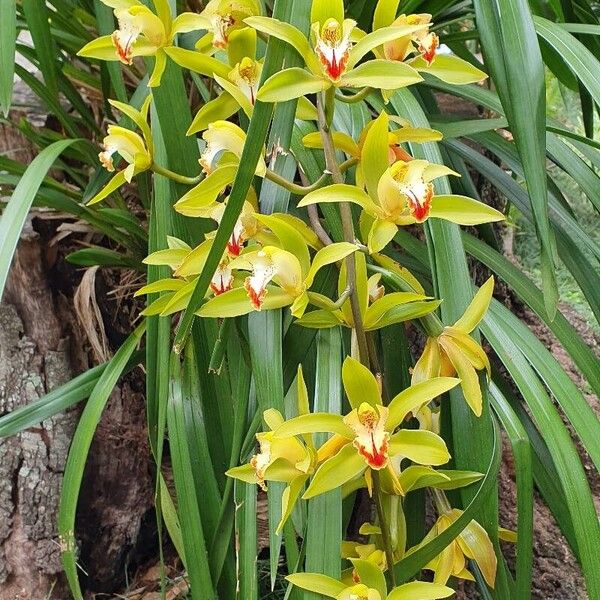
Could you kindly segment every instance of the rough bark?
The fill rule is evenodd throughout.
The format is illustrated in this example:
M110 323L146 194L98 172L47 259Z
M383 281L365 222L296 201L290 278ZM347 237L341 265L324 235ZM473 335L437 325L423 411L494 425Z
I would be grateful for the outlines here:
M38 426L5 440L0 440L0 600L32 599L45 598L61 571L59 546L56 533L57 508L65 459L77 416L72 411L46 420ZM58 318L49 286L43 273L39 240L33 232L28 232L21 241L5 293L6 304L0 305L0 413L11 411L38 398L69 379L72 374L68 347Z
M114 391L107 405L92 444L79 500L76 530L84 589L110 593L123 586L128 568L133 568L155 548L153 517L153 486L149 463L142 379L132 373ZM76 408L42 423L0 443L0 600L40 600L50 597L61 600L70 598L63 581L56 524L62 476L70 442L78 419L80 409ZM58 278L46 261L46 247L30 226L19 243L0 310L0 415L32 401L65 382L87 365L87 349L73 316L72 302L58 293Z

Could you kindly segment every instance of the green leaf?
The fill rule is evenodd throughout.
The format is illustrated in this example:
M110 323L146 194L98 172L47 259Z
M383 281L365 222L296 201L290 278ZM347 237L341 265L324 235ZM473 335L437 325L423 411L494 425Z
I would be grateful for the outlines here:
M15 52L17 31L16 8L16 0L6 0L0 4L0 108L3 112L7 118L11 105L14 75Z
M208 565L208 560L200 511L200 499L197 495L193 472L193 459L186 430L186 404L190 400L185 398L183 387L181 366L179 356L172 354L170 362L170 384L167 415L171 453L179 519L181 527L192 600L215 598L214 590Z
M584 44L571 35L560 25L543 18L535 16L533 20L536 32L554 48L589 92L596 103L600 105L600 83L596 75L600 62Z
M486 63L489 68L507 117L524 168L537 235L541 246L541 265L545 304L549 317L553 318L557 310L558 294L555 271L555 243L548 216L548 196L545 171L545 125L546 115L544 66L529 5L525 0L474 0L476 15ZM527 72L527 77L522 76L523 72Z
M76 560L77 548L74 528L77 504L87 457L95 431L107 401L141 339L145 329L145 323L142 323L127 339L106 366L98 380L82 413L69 450L63 478L58 518L58 531L62 542L61 546L63 566L71 592L76 600L84 600L79 583Z
M58 79L59 73L57 61L57 53L50 27L51 17L51 12L46 4L40 3L35 0L22 0L22 7L27 23L27 27L31 35L46 89L51 96L58 99Z
M517 531L516 597L526 600L531 597L533 566L533 507L534 503L533 488L532 455L531 446L526 430L504 396L496 385L492 384L490 388L492 406L509 438L515 463L516 488L517 492Z
M16 187L7 206L3 211L0 221L0 299L2 296L8 273L21 231L26 220L28 212L43 181L52 165L64 150L77 140L63 140L55 142L46 148L32 161Z
M542 432L557 471L560 483L566 498L567 508L571 517L588 593L592 598L600 592L600 574L596 567L596 558L600 550L600 529L593 501L582 465L569 433L553 403L536 375L511 336L502 320L491 311L486 315L482 328L486 337L508 370L529 408L538 429Z
M372 87L384 90L395 90L409 86L421 82L422 78L417 71L405 63L385 60L381 59L375 59L360 64L360 65L344 74L340 82L340 87L351 87L355 88Z
M250 600L258 600L258 582L256 565L257 545L257 524L256 520L257 500L256 484L237 483L236 484L236 534L239 541L239 546L236 550L236 556L239 567L239 584L238 597Z
M341 488L333 486L326 493L310 499L308 506L306 541L306 557L305 568L309 571L315 571L337 579L341 576L341 563L339 554L342 540L342 501ZM314 402L315 410L327 411L333 415L340 415L342 404L342 393L340 377L342 350L342 336L339 328L320 331L317 337L317 355ZM314 436L315 445L319 446L326 441L326 434L318 434ZM305 600L316 598L315 594L304 594Z

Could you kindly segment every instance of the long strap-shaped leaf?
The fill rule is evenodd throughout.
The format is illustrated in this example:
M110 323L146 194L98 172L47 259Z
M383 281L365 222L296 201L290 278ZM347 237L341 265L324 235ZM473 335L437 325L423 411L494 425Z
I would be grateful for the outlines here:
M478 27L483 47L485 62L491 73L515 139L524 168L538 237L541 247L541 263L545 304L550 319L555 315L558 298L554 261L554 241L548 218L548 198L545 171L545 75L544 66L529 6L526 0L474 0Z
M310 499L308 507L306 546L306 571L323 573L337 579L340 575L339 549L342 541L342 512L341 489L339 488ZM322 411L340 415L342 404L342 396L341 383L339 375L341 371L342 341L340 328L336 327L319 331L317 338L317 360L314 412ZM327 440L327 434L316 434L314 440L319 446ZM319 595L305 591L304 600L316 600Z
M63 566L71 592L76 600L84 600L78 579L76 558L75 519L78 499L86 461L95 431L105 406L118 380L121 376L145 331L145 321L131 334L109 362L94 388L83 411L72 441L65 468L61 492L58 520L58 528L61 544Z
M263 149L273 109L273 104L257 101L247 132L247 139L240 160L240 166L233 184L227 205L203 269L199 277L187 307L183 315L175 337L174 348L176 352L180 352L190 332L195 313L200 306L215 271L222 258L228 240L239 216L254 176L255 170ZM285 52L285 44L272 36L268 43L266 55L261 77L261 83L276 72L281 69ZM286 13L286 3L282 0L275 0L273 16L279 19Z
M197 494L192 465L194 460L188 438L186 420L186 406L191 400L184 388L186 384L183 380L183 372L178 355L172 353L170 363L170 388L167 415L173 471L177 500L177 510L181 527L183 545L191 591L191 600L207 600L216 598L210 572L203 530L203 522L200 515L201 499ZM189 368L194 358L191 353L186 353L184 369Z
M4 0L0 5L0 108L6 117L8 115L11 103L14 78L15 50L16 44L16 0Z
M490 401L509 439L514 457L517 493L517 556L515 597L521 600L527 600L531 597L533 552L533 477L531 444L524 427L517 415L499 389L495 384L490 384Z
M15 249L30 208L41 185L48 171L62 152L77 140L63 140L54 143L43 150L33 161L17 185L7 206L4 211L0 220L0 299L1 299Z
M254 377L259 404L262 410L273 407L283 412L284 393L282 340L283 336L282 311L276 310L250 314L248 318L248 330ZM297 100L276 105L269 137L269 147L281 148L281 153L275 154L271 162L270 168L288 179L293 179L296 169L296 162L293 155L289 152ZM281 518L283 483L274 483L269 485L268 494L268 512L270 551L269 555L271 583L272 588L276 578L283 536L275 531ZM265 180L262 184L260 196L260 209L262 213L287 212L290 196L289 191L269 181ZM285 20L306 33L309 31L310 0L297 0L287 5ZM285 57L286 67L300 66L303 62L294 49L287 45Z
M505 323L506 315L498 312L502 305L493 301L482 325L483 332L511 375L528 406L538 429L543 435L557 470L571 516L580 559L589 597L594 598L600 597L600 572L597 568L597 558L600 553L600 528L594 504L584 470L568 431L552 401L524 355L522 350L513 339Z

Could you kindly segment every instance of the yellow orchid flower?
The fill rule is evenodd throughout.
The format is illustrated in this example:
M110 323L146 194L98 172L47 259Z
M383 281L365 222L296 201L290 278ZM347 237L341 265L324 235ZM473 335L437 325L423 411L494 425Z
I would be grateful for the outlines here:
M375 274L368 278L365 255L359 252L356 256L356 289L359 296L359 306L365 331L380 329L389 325L421 317L433 311L439 306L440 302L427 297L417 280L406 269L402 276L409 278L417 291L413 292L400 292L386 293L384 286L380 285L381 274ZM320 329L341 325L352 329L354 334L354 321L349 298L336 303L327 297L314 292L309 292L310 303L319 308L305 314L296 323L304 327ZM342 264L338 281L338 296L342 299L347 295L347 279L346 266Z
M219 120L210 124L207 130L203 133L202 137L206 144L205 148L202 152L200 157L199 162L204 172L208 175L214 172L221 162L227 162L231 164L232 154L237 165L241 156L246 139L246 134L239 126L224 120ZM266 171L266 166L263 156L259 160L256 170L257 175L263 177ZM228 183L233 182L233 178Z
M163 49L173 46L175 36L179 33L184 33L204 28L204 22L199 15L188 12L180 14L173 20L168 0L153 0L155 13L138 0L101 0L104 4L114 9L114 13L118 23L118 29L110 35L100 37L87 44L78 52L79 56L110 61L119 61L127 65L132 65L134 57L155 56L156 62L148 83L149 87L159 86L166 64L167 56Z
M346 184L335 184L310 192L297 205L302 207L317 203L352 202L362 207L364 212L361 230L366 222L371 225L366 242L371 253L380 252L393 238L399 226L420 223L431 217L439 218L463 225L472 225L503 220L504 215L495 209L468 197L457 195L436 195L433 181L440 177L458 174L444 165L435 164L425 160L398 160L389 165L389 117L384 111L370 126L366 135L361 153L362 170L366 192L359 187Z
M466 61L456 56L445 53L438 53L440 41L436 33L431 31L432 21L432 15L427 13L415 14L402 14L396 17L400 0L379 0L374 13L373 24L373 32L385 28L397 28L406 32L396 38L385 42L374 52L378 55L395 62L402 62L410 66L420 73L426 72L448 83L463 85L482 81L487 75ZM383 91L384 100L389 100L389 94ZM405 30L412 27L410 31Z
M308 303L307 289L311 286L318 271L324 266L343 259L357 249L356 245L343 242L325 247L318 251L311 265L305 241L301 238L292 242L300 253L299 257L287 250L274 246L266 246L259 250L255 250L243 253L229 264L233 270L250 271L250 275L245 278L243 288L236 288L204 304L198 312L200 316L222 317L237 316L256 310L280 308L291 304L292 316L301 317ZM265 220L266 215L260 215L261 219Z
M135 293L135 297L146 294L161 293L160 297L147 307L142 314L148 316L159 314L165 316L184 309L189 301L198 276L202 270L213 242L210 238L205 240L193 249L183 241L167 235L168 248L154 252L143 260L144 264L150 265L167 266L173 271L173 277L161 279L142 287ZM232 289L236 284L240 284L230 266L230 257L226 251L211 279L206 296L218 296Z
M235 31L246 26L243 22L245 18L261 14L260 3L253 0L210 0L202 12L197 17L202 29L208 30L207 34L199 40L196 46L200 51L206 51L212 45L213 51L217 49L224 49L228 47L230 35Z
M111 104L133 120L136 125L141 129L142 135L118 125L108 125L107 134L103 139L102 150L98 155L101 165L110 172L115 172L114 157L116 153L127 163L127 167L116 174L103 189L92 198L88 204L93 204L99 202L126 183L130 183L134 176L149 169L153 163L153 143L150 129L147 123L147 115L152 97L148 95L139 111L126 104L111 100Z
M308 478L314 471L316 463L316 454L312 436L304 436L303 443L294 437L282 438L274 438L274 432L284 421L282 416L276 409L269 409L263 413L263 419L271 431L256 434L259 445L259 452L253 455L248 464L228 470L225 475L250 483L257 483L262 489L266 491L266 481L280 481L288 484L283 493L282 500L282 516L276 531L280 532L292 511ZM307 414L309 410L308 392L300 364L297 373L297 409L299 414Z
M349 19L345 19L340 23L334 18L330 17L323 23L313 23L312 30L315 40L315 51L326 73L332 81L337 81L345 71L349 58L351 45L350 37L356 25L356 21Z
M330 432L335 434L317 450L317 456L319 466L303 498L307 499L328 491L369 473L373 470L381 471L390 481L397 494L403 494L396 472L391 463L393 457L400 455L419 464L436 465L446 464L450 457L443 439L433 432L403 429L395 431L409 413L458 384L458 380L450 378L436 378L400 393L386 407L382 404L380 385L369 370L351 357L347 357L342 367L342 379L345 391L353 410L346 416L322 413L305 414L285 422L274 432L276 438L319 432Z
M319 270L329 264L342 260L357 249L357 245L342 242L321 248L316 254L311 264L307 243L302 234L294 229L294 221L290 222L279 215L255 215L256 218L272 231L284 248L268 245L258 250L250 250L232 261L230 265L233 270L250 271L250 275L245 278L243 288L236 288L204 304L197 313L202 317L227 317L243 315L256 310L280 308L291 305L292 315L298 318L303 315L309 300L307 292Z
M455 593L453 589L441 584L416 581L410 582L396 587L388 593L387 585L383 575L372 569L367 561L357 559L353 561L361 575L361 583L348 586L345 582L317 573L295 573L286 577L292 584L302 589L336 600L436 600L449 597Z
M485 369L490 375L490 365L489 360L482 347L473 340L469 335L477 326L486 313L492 298L494 285L494 278L490 277L480 288L462 317L453 326L446 326L439 336L428 338L423 353L415 365L412 376L412 382L417 383L433 377L458 375L461 380L461 386L465 399L475 414L480 417L482 410L482 395L477 371Z
M401 27L409 25L420 25L423 27L415 31L411 34L384 44L384 54L387 59L391 60L404 61L411 53L418 52L427 63L430 66L435 59L436 52L439 46L439 37L434 33L429 31L432 16L429 14L414 14L408 15L402 14L390 24L393 27Z
M268 17L250 17L245 19L246 24L265 34L276 37L293 46L303 58L308 70L294 67L282 70L269 78L258 91L258 99L267 102L284 101L333 88L363 88L367 86L388 90L394 90L422 81L421 76L409 65L383 58L360 62L363 57L385 43L417 30L420 26L387 27L366 35L356 29L356 21L345 18L343 0L336 0L332 2L313 2L311 13L311 34L309 38L292 25Z
M290 437L285 439L275 438L272 430L277 428L284 420L282 415L276 409L269 409L263 413L263 417L271 431L255 434L259 444L259 452L253 455L248 464L228 470L225 475L242 480L248 483L256 483L266 492L266 480L290 482L299 475L306 475L310 472L313 460L307 447L294 437Z
M403 142L420 143L439 141L444 137L439 131L427 128L413 127L410 121L394 115L387 115L391 126L393 124L399 128L388 131L388 161L389 167L398 160L409 161L414 158L402 147ZM349 135L342 132L332 132L332 138L335 148L342 151L358 162L356 169L356 183L360 188L365 186L365 177L363 171L363 164L369 164L369 155L373 151L366 142L369 132L375 121L370 121L361 132L357 142ZM309 148L323 148L323 142L320 132L312 132L303 136L302 143Z
M492 588L494 587L497 567L497 560L494 548L485 529L476 520L471 520L462 532L436 557L423 567L434 572L434 583L445 584L452 576L462 579L474 581L474 577L466 567L467 560L475 560L487 584ZM432 540L453 524L461 515L463 511L456 509L449 509L441 514L433 527L417 548Z

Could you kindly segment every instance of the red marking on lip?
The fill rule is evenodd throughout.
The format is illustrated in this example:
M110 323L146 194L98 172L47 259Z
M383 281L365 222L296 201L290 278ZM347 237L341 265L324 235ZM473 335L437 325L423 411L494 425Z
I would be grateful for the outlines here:
M433 189L429 187L425 198L423 202L421 202L413 195L409 194L407 195L409 202L411 211L416 220L419 222L426 220L428 216L430 211L433 194Z
M360 444L355 444L360 455L363 456L371 468L378 470L382 469L387 465L388 457L388 441L384 440L381 449L375 448L374 436L371 432L371 438L372 442L370 451L364 446Z
M246 290L252 306L257 310L261 310L262 304L267 291L266 288L262 289L257 293L250 284L250 276L245 281L244 286Z

